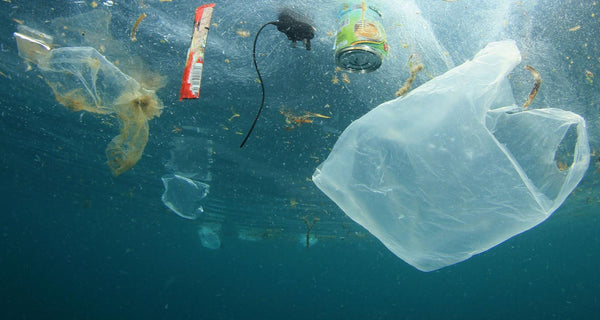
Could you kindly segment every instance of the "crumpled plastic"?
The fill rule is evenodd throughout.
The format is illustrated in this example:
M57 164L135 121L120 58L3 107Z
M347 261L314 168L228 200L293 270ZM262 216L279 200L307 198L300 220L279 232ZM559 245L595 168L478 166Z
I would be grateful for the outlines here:
M578 114L554 108L526 110L516 105L507 76L522 59L514 40L489 43L473 59L422 85L405 96L382 104L348 126L338 140L327 159L318 167L313 176L313 182L350 217L369 231L397 256L421 271L433 271L465 260L541 223L558 208L579 183L588 167L590 154L585 122Z
M103 115L114 114L118 117L120 124L120 134L114 137L105 150L108 166L116 177L135 165L141 158L149 137L149 128L148 121L161 115L163 105L154 91L145 88L136 80L123 72L93 47L67 47L51 48L53 37L21 25L19 31L14 33L20 54L26 61L36 64L47 84L51 87L58 102L74 111L84 111Z

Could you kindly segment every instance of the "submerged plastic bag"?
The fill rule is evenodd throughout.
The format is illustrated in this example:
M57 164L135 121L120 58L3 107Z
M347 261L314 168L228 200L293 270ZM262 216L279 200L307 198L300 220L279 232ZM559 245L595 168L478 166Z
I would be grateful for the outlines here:
M69 47L51 48L53 38L40 32L25 26L19 26L19 32L14 33L20 54L24 59L37 65L45 80L52 89L57 101L73 111L85 111L100 114L116 114L120 122L120 134L114 137L105 150L108 164L113 174L117 176L134 166L141 157L148 140L149 132L148 121L161 114L163 105L153 90L144 89L137 80L124 73L93 47Z
M175 174L168 174L161 177L165 190L161 198L164 205L181 217L193 220L197 218L204 212L203 204L207 195L208 195L210 188L208 184Z
M430 81L401 98L384 103L353 123L343 132L326 161L315 171L312 181L350 217L373 234L397 256L422 271L431 271L463 261L539 224L558 208L583 177L589 163L589 148L584 119L576 114L558 109L523 110L515 105L507 75L522 59L514 41L503 41L489 44L471 60Z

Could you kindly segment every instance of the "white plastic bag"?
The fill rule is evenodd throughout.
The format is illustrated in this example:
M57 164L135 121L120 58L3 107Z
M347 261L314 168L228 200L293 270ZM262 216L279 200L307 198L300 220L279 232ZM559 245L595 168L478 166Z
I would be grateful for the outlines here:
M326 161L315 171L312 181L350 217L373 234L397 256L422 271L431 271L465 260L533 227L548 218L562 203L583 177L589 163L589 148L584 119L576 114L558 109L523 110L515 105L507 75L522 59L514 41L492 42L469 61L426 83L403 97L384 103L353 123L343 132Z

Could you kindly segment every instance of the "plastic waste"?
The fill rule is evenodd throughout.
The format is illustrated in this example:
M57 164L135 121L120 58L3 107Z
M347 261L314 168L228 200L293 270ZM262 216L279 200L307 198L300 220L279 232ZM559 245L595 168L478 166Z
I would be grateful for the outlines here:
M585 121L578 114L553 108L532 110L524 110L516 105L507 75L522 59L514 41L503 41L489 44L469 61L422 85L405 96L382 104L351 124L341 135L327 159L315 171L312 181L351 218L369 231L397 256L422 271L431 271L463 261L541 223L559 207L581 180L589 164L589 149Z
M172 147L170 151L170 158L165 165L166 169L175 174L189 178L206 182L210 182L212 179L211 167L213 162L213 141L204 137L190 136L174 137L171 143Z
M209 194L209 185L202 182L197 181L175 174L167 174L160 179L162 179L165 190L161 198L164 205L181 217L192 220L198 218L198 216L204 212L202 205L204 198Z
M210 4L206 4L196 7L194 21L194 29L190 46L188 52L180 92L180 100L185 99L195 99L199 98L202 73L204 62L204 56L206 45L206 41L210 27L210 23L215 3Z
M52 89L58 102L74 111L84 111L101 114L116 114L120 122L120 134L113 138L105 150L109 166L113 174L117 176L134 166L141 157L148 140L149 132L148 120L160 115L163 106L153 90L148 90L144 88L134 79L124 73L95 49L91 47L67 47L51 48L52 37L24 26L20 26L19 31L14 34L17 41L20 56L26 60L37 65L45 80Z
M198 234L200 238L202 246L206 248L215 250L221 248L221 241L220 237L221 229L221 224L215 223L206 223L202 225L198 230Z

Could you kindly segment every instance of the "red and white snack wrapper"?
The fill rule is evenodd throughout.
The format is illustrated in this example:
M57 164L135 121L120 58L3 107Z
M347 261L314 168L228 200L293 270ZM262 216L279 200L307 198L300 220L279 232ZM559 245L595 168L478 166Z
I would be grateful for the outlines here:
M186 64L183 75L180 93L180 101L183 99L195 99L199 98L202 72L204 61L204 56L207 38L214 6L216 5L214 3L210 4L205 4L195 9L194 30L190 46L188 51Z

